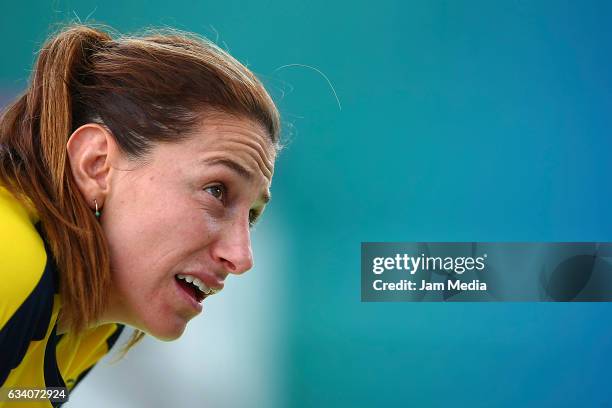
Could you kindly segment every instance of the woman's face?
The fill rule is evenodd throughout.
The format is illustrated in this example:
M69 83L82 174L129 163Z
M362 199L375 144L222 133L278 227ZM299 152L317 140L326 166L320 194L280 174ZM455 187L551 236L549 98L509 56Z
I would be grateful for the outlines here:
M250 226L262 212L268 200L275 156L275 150L264 129L255 122L220 114L206 119L194 136L177 143L159 143L143 163L136 163L125 158L115 165L100 221L109 244L113 282L109 308L104 320L124 322L161 339L170 340L180 336L189 320L202 311L202 295L210 288L220 290L228 274L242 274L253 266L250 238ZM190 277L200 279L202 292L186 281Z

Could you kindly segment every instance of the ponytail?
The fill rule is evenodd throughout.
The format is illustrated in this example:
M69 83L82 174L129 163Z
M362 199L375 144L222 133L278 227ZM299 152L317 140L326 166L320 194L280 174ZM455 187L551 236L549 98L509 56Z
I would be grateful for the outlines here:
M108 35L84 26L77 26L62 33L47 43L40 52L39 58L35 67L33 80L30 89L30 94L33 103L29 104L27 113L30 118L40 115L39 129L42 157L49 171L59 196L59 201L63 199L64 191L66 159L66 143L72 129L72 99L70 85L76 80L77 72L82 72L88 62L88 56L93 50L111 39Z
M110 285L109 255L101 228L78 189L70 171L65 171L68 166L66 144L72 130L73 91L71 87L88 63L88 55L111 38L105 34L85 26L76 26L61 33L44 45L36 63L32 80L24 94L6 111L0 122L0 182L15 194L32 202L36 208L45 234L55 260L60 268L60 291L62 298L61 314L67 315L70 330L78 332L97 319L105 308L104 297Z

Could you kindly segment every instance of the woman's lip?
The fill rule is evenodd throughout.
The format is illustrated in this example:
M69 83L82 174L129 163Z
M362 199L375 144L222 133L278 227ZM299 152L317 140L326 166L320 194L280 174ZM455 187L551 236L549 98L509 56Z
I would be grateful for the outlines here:
M209 288L214 289L218 292L219 291L223 289L224 285L224 284L223 280L218 278L217 276L208 274L203 274L200 278Z
M187 301L191 306L191 307L199 313L202 311L203 307L201 303L197 302L197 300L189 293L184 289L183 288L176 279L173 279L176 289L180 292L181 296L187 300Z
M217 275L201 272L185 272L184 275L190 275L195 277L201 280L208 288L213 289L217 292L223 289L224 285L223 279L220 279Z

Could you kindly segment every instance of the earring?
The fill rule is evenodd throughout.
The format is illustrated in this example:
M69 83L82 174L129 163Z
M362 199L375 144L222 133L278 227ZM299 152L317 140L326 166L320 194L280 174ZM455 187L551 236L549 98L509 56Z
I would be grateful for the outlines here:
M101 214L99 210L97 201L98 200L94 199L95 209L95 214L96 218L99 218Z

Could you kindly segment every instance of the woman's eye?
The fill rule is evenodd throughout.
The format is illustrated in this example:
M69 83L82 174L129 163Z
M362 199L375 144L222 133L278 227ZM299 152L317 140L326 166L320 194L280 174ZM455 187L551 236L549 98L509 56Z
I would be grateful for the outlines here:
M225 190L224 186L220 185L215 185L204 188L204 191L208 192L210 194L214 197L221 201L225 201Z

